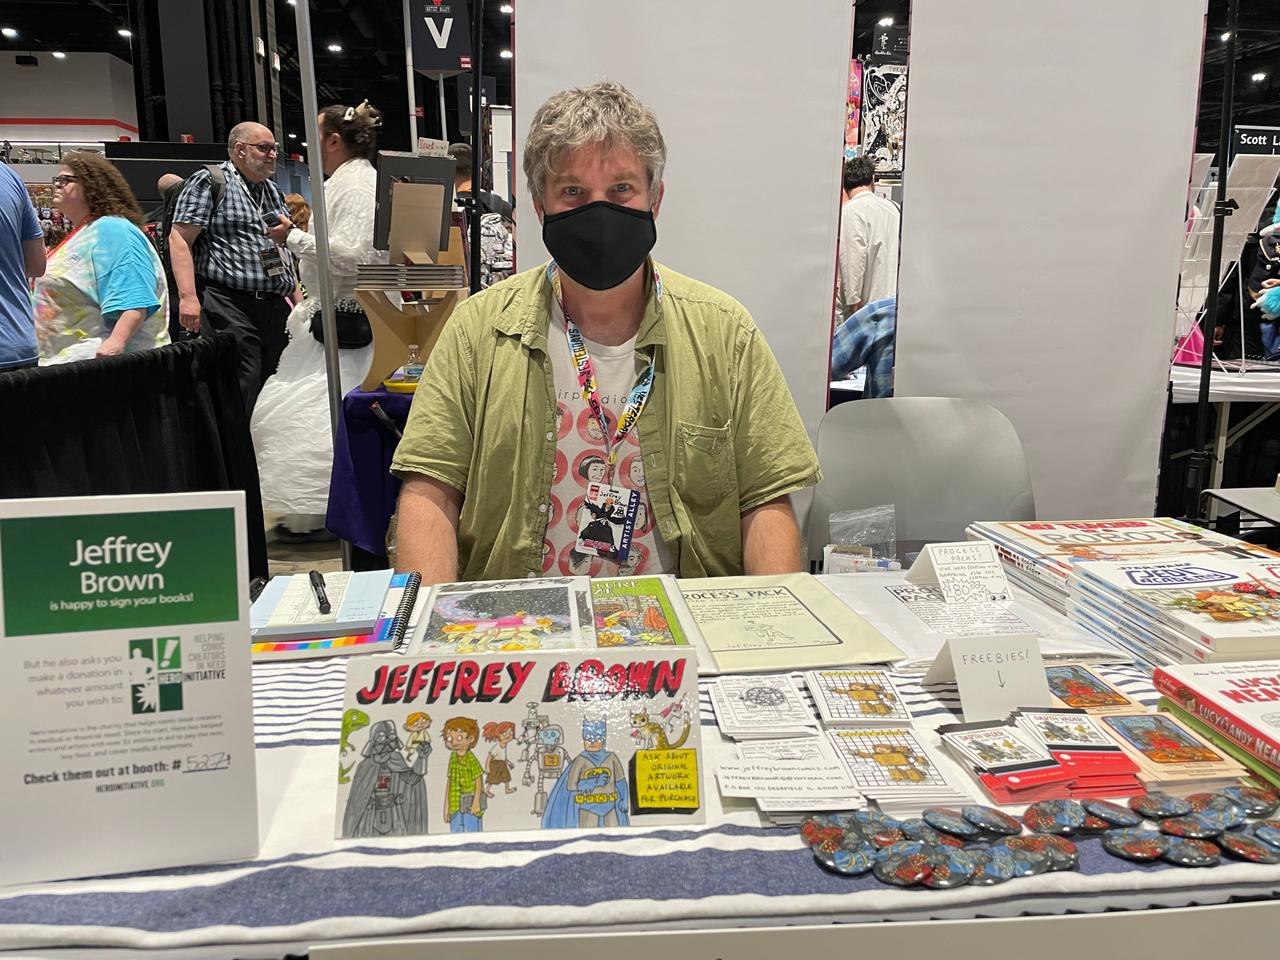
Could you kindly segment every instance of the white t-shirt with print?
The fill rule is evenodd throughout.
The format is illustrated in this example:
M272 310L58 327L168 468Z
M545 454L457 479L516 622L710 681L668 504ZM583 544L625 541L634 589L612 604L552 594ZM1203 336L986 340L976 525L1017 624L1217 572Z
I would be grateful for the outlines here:
M562 312L555 303L548 333L548 350L552 365L557 405L556 417L557 439L556 466L550 499L551 514L543 549L543 572L547 575L633 576L676 572L672 553L658 534L645 481L643 456L637 429L633 427L619 450L614 484L640 492L641 498L630 554L623 564L577 552L574 547L579 527L578 515L589 481L603 481L607 467L607 448L605 439L583 395L568 346ZM644 354L636 352L634 339L617 346L608 346L585 340L595 373L600 399L609 421L610 441L620 412L648 361Z

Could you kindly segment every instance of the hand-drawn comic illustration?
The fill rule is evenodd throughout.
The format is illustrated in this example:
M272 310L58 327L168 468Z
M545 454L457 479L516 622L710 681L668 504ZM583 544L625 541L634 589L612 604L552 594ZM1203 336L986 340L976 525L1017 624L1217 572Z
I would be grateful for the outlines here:
M378 721L371 726L369 736L352 776L343 814L342 836L350 837L402 836L427 832L426 788L423 781L426 771L426 755L421 750L412 767L406 763L394 721L387 719Z
M583 750L567 767L552 789L542 821L544 828L628 826L628 789L625 770L617 754L606 748L608 725L606 717L584 719L582 727Z

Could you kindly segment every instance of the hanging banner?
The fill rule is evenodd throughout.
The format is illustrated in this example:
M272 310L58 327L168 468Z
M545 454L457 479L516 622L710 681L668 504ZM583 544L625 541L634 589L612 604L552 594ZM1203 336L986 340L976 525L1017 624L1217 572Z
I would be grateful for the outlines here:
M1233 137L1232 156L1245 154L1280 155L1280 127L1236 125L1233 129Z
M458 122L461 130L469 134L473 123L472 106L472 78L470 74L457 77L457 96ZM492 106L497 101L496 84L496 78L486 75L482 80L482 106Z
M868 64L863 73L861 128L862 154L874 160L878 174L901 174L904 162L907 84L907 69L905 65L887 63L883 64Z
M845 160L853 159L860 154L860 135L859 128L861 111L863 64L856 59L851 61L847 103L845 143Z
M410 14L414 70L432 76L455 73L471 68L471 32L467 3L463 0L410 0Z

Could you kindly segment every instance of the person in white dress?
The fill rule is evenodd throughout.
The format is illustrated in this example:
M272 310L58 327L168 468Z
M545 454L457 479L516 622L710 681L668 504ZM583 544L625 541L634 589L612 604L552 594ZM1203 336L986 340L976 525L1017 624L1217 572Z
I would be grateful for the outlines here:
M265 512L286 515L275 532L279 539L292 541L328 539L324 526L333 456L323 344L311 333L321 325L315 236L284 218L271 234L297 256L306 297L292 309L287 325L290 341L281 358L277 373L265 383L251 422ZM354 293L358 265L386 261L387 254L373 249L377 175L372 162L382 115L366 101L357 107L330 106L319 116L329 248L329 262L336 310L343 315L363 313ZM339 350L342 394L356 387L367 373L372 354L372 344Z

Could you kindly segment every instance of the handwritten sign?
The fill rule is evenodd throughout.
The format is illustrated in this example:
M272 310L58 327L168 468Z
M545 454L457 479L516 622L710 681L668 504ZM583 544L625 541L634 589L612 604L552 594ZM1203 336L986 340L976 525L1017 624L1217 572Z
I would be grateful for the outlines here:
M948 639L924 678L925 685L956 680L959 689L965 722L1004 718L1015 708L1051 704L1038 638L1033 635L1003 636L953 637Z
M925 547L906 576L908 582L919 584L938 584L946 603L977 603L1004 602L1012 600L1011 590L993 543L979 541L965 541L956 543L930 544Z
M700 807L699 782L696 750L639 750L634 757L633 798L635 812L696 810Z
M779 798L822 797L857 797L858 792L845 767L834 761L726 761L717 768L717 777L722 795L728 797L764 797Z

